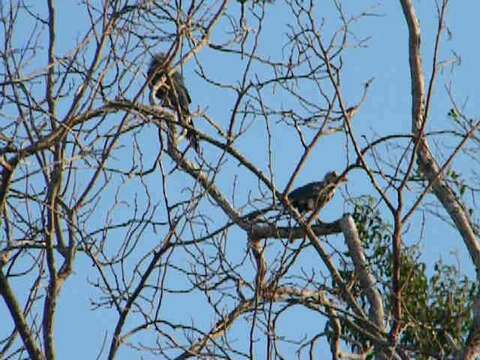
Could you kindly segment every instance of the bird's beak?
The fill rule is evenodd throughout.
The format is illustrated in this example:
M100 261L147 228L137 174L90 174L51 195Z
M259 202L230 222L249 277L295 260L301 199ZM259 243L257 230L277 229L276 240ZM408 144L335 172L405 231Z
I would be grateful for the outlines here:
M337 181L339 184L342 183L347 182L347 180L348 180L346 175L342 175L344 176L340 176Z

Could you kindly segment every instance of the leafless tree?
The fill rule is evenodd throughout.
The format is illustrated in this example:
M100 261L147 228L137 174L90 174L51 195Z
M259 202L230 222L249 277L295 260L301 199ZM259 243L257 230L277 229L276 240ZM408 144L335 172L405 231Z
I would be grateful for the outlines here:
M446 71L457 66L458 58L441 49L453 29L447 27L448 0L429 2L428 20L437 24L424 35L412 0L399 0L395 24L405 36L405 76L409 75L411 110L402 113L404 123L375 131L368 123L366 106L373 101L382 102L382 94L373 93L383 68L362 71L361 80L349 78L357 54L369 51L370 36L360 35L357 27L385 16L380 5L364 3L356 10L341 0L317 1L218 1L116 0L70 2L12 0L1 2L0 158L1 174L0 197L0 359L52 359L76 356L57 351L57 329L75 329L76 342L100 358L136 358L143 356L172 359L325 358L326 352L334 359L477 358L480 354L480 300L476 286L480 267L478 215L474 205L478 188L479 120L468 114ZM424 271L416 243L430 236L430 228L441 222L451 225L444 238L464 244L474 274L445 286L445 278L433 278L438 291L421 300ZM55 320L69 283L90 302L90 310L78 309L80 315L114 318L96 344L84 344L78 333L89 330ZM180 112L150 96L155 87L168 86L173 75L183 77L192 98L191 121L183 121ZM315 206L300 206L287 195L306 180L319 181L328 173L333 174ZM164 52L164 77L155 85L148 70L153 55ZM441 95L448 99L447 112L435 111ZM194 150L184 134L197 138L200 149ZM432 303L439 292L446 303ZM436 305L445 316L431 315ZM466 297L455 304L455 293ZM385 123L391 114L385 105ZM421 45L422 35L432 40Z

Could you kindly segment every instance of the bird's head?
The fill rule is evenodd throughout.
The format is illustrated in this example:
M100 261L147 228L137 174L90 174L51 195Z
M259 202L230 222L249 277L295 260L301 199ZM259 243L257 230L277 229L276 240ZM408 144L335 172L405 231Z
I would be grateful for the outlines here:
M158 53L153 55L152 60L150 65L150 69L160 67L167 67L167 64L164 63L168 60L166 54L164 53Z
M148 69L147 75L150 80L157 74L166 72L166 68L168 70L167 57L164 53L158 53L154 55L153 56L150 65Z
M347 181L347 179L345 175L341 176L338 175L336 171L331 171L326 174L323 181L325 184L328 183L334 183L339 184Z

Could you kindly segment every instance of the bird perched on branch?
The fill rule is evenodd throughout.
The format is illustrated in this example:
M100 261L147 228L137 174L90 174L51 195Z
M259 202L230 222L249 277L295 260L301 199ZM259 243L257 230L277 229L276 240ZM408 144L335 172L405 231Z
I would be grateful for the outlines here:
M322 208L333 198L336 188L342 183L346 181L346 176L340 176L334 171L326 173L323 181L309 183L294 190L288 194L288 197L294 207L301 213L312 211L318 211Z
M310 211L319 212L332 199L338 186L347 181L346 176L340 176L334 171L326 173L323 181L309 183L294 190L288 194L288 198L293 206L301 213L305 213ZM266 208L254 211L244 216L243 219L251 221L258 219L258 217L278 208L279 206L275 205ZM285 213L285 208L282 212Z
M154 56L149 67L147 74L149 87L152 92L153 97L161 101L164 106L176 112L180 123L186 125L193 127L192 117L190 116L189 106L191 99L184 83L183 76L177 71L172 71L169 65L168 60L165 54L159 53ZM186 135L194 149L198 152L200 151L198 139L194 131L190 129L185 129Z

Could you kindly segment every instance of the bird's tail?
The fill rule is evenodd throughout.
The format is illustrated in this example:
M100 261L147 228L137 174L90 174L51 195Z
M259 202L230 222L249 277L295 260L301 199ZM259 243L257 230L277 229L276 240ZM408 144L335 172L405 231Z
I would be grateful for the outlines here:
M198 154L201 154L200 149L199 141L197 135L194 130L189 129L185 129L185 135L189 141L190 144ZM188 110L187 111L183 111L182 115L183 119L183 123L188 125L193 126L193 122L190 114Z
M194 131L188 129L186 135L191 145L198 154L200 154L200 149L199 142L197 136Z

